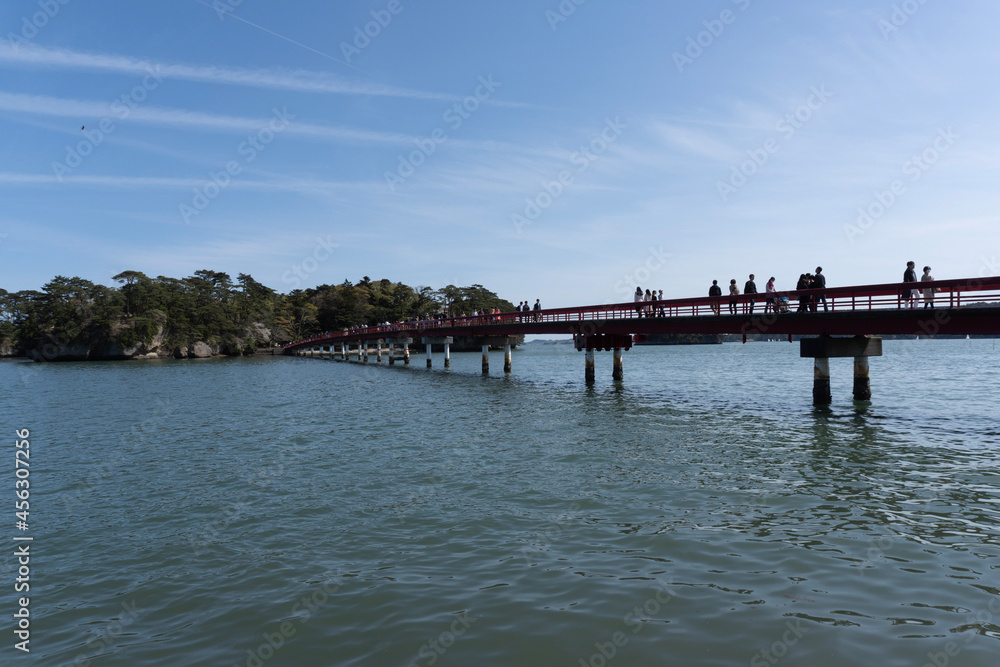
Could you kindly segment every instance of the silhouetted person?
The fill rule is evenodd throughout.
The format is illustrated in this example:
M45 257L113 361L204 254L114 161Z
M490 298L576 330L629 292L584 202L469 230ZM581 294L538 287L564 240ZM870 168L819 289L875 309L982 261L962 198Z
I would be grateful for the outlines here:
M713 280L712 285L709 290L709 297L722 297L722 291L717 280ZM720 314L720 304L719 299L713 299L710 304L713 311L718 315Z
M744 294L754 294L758 293L754 280L754 274L750 274L748 279L745 284L744 290ZM754 311L755 301L752 297L749 301L749 312L751 315Z
M816 273L813 279L813 287L820 289L825 288L826 284L825 276L822 273L822 267L816 267ZM821 292L813 297L812 304L813 313L817 311L818 303L821 300L823 304L825 313L828 312L828 308L824 293Z
M917 282L917 277L915 271L915 261L908 261L903 276L903 283L913 282ZM909 302L909 307L914 309L916 298L916 290L908 289L904 289L902 295L903 302Z

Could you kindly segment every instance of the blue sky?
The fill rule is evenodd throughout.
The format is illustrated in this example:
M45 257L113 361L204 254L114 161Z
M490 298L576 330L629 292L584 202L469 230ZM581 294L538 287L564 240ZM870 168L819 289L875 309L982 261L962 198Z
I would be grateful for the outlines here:
M822 264L831 286L898 281L910 258L942 278L1000 274L1000 125L995 32L1000 6L987 0L813 3L751 0L678 1L510 0L503 2L184 0L162 3L9 0L0 5L0 134L0 288L37 289L55 275L79 276L104 284L125 268L180 278L200 269L249 274L279 291L370 276L424 286L483 284L513 302L540 299L546 307L626 301L637 283L676 298L705 294L712 279L776 276L779 288L793 288L798 274Z

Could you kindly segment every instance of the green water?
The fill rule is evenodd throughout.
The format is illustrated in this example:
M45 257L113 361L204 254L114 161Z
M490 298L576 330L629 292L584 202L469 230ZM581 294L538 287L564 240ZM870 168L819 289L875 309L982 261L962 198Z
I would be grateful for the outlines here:
M8 434L4 496L14 490L14 429L31 430L31 528L21 534L9 505L6 533L31 536L31 654L15 651L13 633L4 631L3 664L62 665L798 665L996 665L1000 654L1000 416L1000 355L993 341L885 341L885 355L871 362L873 403L851 401L851 360L831 360L833 406L811 407L811 364L789 343L635 348L625 354L625 383L611 383L611 354L599 352L597 385L583 384L583 355L564 345L516 350L512 375L504 377L499 354L490 377L480 376L480 354L453 354L453 369L427 368L418 354L410 367L281 358L54 364L2 363L0 404ZM10 553L0 563L5 580L13 581L17 563ZM16 611L11 583L0 598L4 615Z

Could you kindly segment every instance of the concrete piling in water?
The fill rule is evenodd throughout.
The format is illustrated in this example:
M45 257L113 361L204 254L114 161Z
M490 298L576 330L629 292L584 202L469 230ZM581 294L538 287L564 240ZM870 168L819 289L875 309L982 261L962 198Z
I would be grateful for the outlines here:
M860 356L854 358L854 379L853 396L856 401L871 401L870 373L869 372L869 360L867 356Z
M613 351L613 371L612 375L613 381L618 382L623 381L623 351L630 349L633 343L632 335L625 334L612 334L591 333L587 334L575 334L574 339L575 348L579 351L585 351L585 382L589 384L595 382L596 377L595 368L595 352L599 350L608 350Z
M366 340L361 342L363 351L362 362L366 364L369 362L369 341Z
M482 344L482 374L487 375L489 374L489 357L488 353L489 349L489 344Z
M436 344L440 344L444 346L445 356L445 367L450 367L450 345L453 341L453 337L423 337L419 340L426 346L426 362L427 368L432 368L432 346Z
M800 357L814 359L813 403L817 405L829 405L832 401L830 381L829 358L854 357L854 399L860 401L869 401L871 397L869 366L869 357L882 355L882 339L877 337L856 336L852 337L838 337L822 336L817 338L803 338L800 342Z
M388 343L387 349L388 357L388 365L393 366L395 363L395 343Z
M410 355L408 345L408 343L403 343L403 357L404 365L410 365Z
M511 373L512 369L511 342L510 344L509 338L505 343L504 350L504 373L507 374Z
M377 363L381 364L382 359L383 343L383 339L376 339L376 359Z
M813 402L816 405L829 405L832 401L832 397L830 383L829 358L817 357L814 360Z

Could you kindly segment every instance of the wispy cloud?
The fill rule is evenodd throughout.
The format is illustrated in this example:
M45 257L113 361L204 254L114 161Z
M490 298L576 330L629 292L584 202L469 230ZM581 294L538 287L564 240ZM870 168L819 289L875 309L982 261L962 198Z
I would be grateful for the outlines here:
M128 121L175 127L180 126L199 129L244 132L256 132L267 126L269 119L228 116L178 109L143 106L128 112ZM112 107L106 103L90 101L0 92L0 111L6 111L83 119L92 119L113 116ZM284 129L283 133L303 135L330 140L405 145L410 144L416 137L399 134L303 123L294 120Z
M146 105L128 111L127 121L163 126L238 133L257 133L279 114L287 114L291 121L282 129L282 133L341 143L377 144L399 146L412 149L416 140L426 141L426 137L300 122L287 108L272 111L271 118L255 118L220 115L173 108L154 107ZM105 117L116 118L115 110L110 104L103 102L12 93L0 91L0 110L17 113L72 118L85 124ZM539 150L533 147L489 140L473 140L449 139L447 143L450 147L492 152L516 152L539 155Z
M15 47L4 39L0 44L0 62L36 67L130 74L146 74L152 71L162 78L313 93L391 97L454 102L463 100L463 96L407 89L384 85L349 81L327 73L303 70L253 69L157 62L123 55L92 53L27 45ZM531 105L491 99L485 103L513 107L527 107Z
M717 161L724 162L730 162L738 152L727 143L705 133L661 122L653 122L650 127L650 131L665 145Z
M205 178L136 177L105 175L58 176L46 174L29 174L6 172L0 172L0 186L21 186L74 185L134 189L156 188L171 189L186 189L203 186L205 182ZM333 191L367 189L373 192L381 193L383 187L381 183L358 183L285 178L278 180L256 180L234 179L228 187L258 191L278 191L320 194Z

